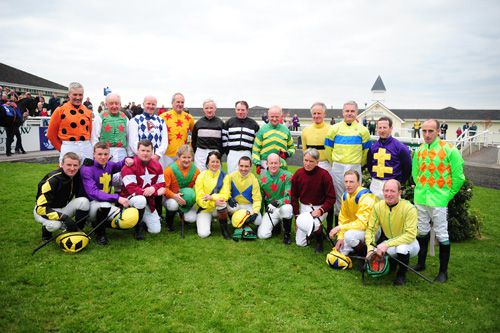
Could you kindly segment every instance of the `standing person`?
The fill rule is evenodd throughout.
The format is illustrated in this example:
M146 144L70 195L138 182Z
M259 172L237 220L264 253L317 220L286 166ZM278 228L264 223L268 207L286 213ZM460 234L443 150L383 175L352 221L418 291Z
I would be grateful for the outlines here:
M93 109L93 104L91 102L89 97L87 97L84 103L83 101L83 103L87 108L92 109Z
M259 126L256 121L248 116L248 110L249 106L246 101L239 101L235 103L235 108L236 116L227 120L224 126L223 137L223 145L224 149L227 154L227 168L228 174L237 170L239 161L242 156L246 156L251 158L252 153L252 149L256 134L259 130Z
M418 263L415 268L419 271L424 270L430 236L431 222L439 243L439 256L440 264L439 273L434 280L438 282L446 282L448 278L448 264L450 256L450 244L448 232L447 205L460 189L465 181L463 170L464 160L456 147L439 139L439 122L433 118L425 121L422 127L424 142L416 151L413 158L412 175L415 183L414 202L418 211L418 234L417 239L420 246L420 251L418 257Z
M80 83L74 82L69 84L68 93L69 101L60 106L52 113L47 132L47 137L56 150L60 151L60 155L59 160L62 161L62 157L68 152L74 152L80 155L84 159L93 159L93 153L92 146L90 141L92 129L92 111L82 104L84 89Z
M88 214L89 206L89 202L87 198L82 196L81 181L79 172L81 161L80 157L76 153L68 152L63 157L60 164L60 168L49 173L39 182L38 187L36 205L33 213L36 222L42 224L42 240L46 241L52 238L52 232L62 228L68 231L77 231L84 228L85 223L82 219ZM75 216L78 223L73 220Z
M295 146L289 129L284 125L279 122L283 113L281 107L275 105L270 107L268 111L268 118L270 122L262 126L257 133L252 150L252 159L254 164L256 165L257 173L260 174L261 170L265 170L267 167L267 157L273 153L278 154L285 162L288 157L292 157L295 152Z
M160 116L164 121L168 130L168 138L169 144L165 154L166 164L167 166L176 160L178 154L178 150L182 145L187 144L188 137L188 133L193 131L194 125L194 117L184 110L185 100L184 95L178 92L173 95L171 100L172 108Z
M166 224L169 231L175 231L174 224L175 215L179 212L179 217L186 222L193 223L196 221L196 217L197 211L194 202L187 202L188 198L183 196L187 193L191 194L195 200L194 186L197 178L200 172L193 163L193 149L186 144L179 147L177 151L177 157L176 161L172 163L164 169L165 189L163 204L167 211Z
M153 145L151 141L147 140L141 140L138 143L132 166L124 166L121 172L122 174L123 184L120 196L126 198L135 194L129 201L130 206L138 209L139 213L139 221L135 227L135 236L136 240L144 240L143 228L146 227L148 232L153 234L161 232L160 217L156 210L157 197L160 197L160 205L162 197L165 192L165 184L162 166L153 157Z
M212 151L208 153L206 160L206 170L202 171L198 177L195 184L196 202L200 208L196 218L197 230L199 237L204 238L209 237L212 217L217 217L219 221L222 235L227 241L231 238L227 229L228 219L227 201L229 197L229 187L226 181L225 185L225 174L221 169L221 160L222 156L220 152L216 151Z
M356 170L348 170L345 174L344 178L346 191L342 196L341 209L339 216L339 225L331 230L329 236L332 240L337 234L337 241L335 249L345 255L349 255L353 250L356 254L366 256L365 235L365 231L367 227L371 212L376 201L376 197L367 189L361 186L361 176Z
M462 134L463 132L461 128L459 126L456 131L456 137L459 138Z
M111 183L113 174L119 173L127 160L128 165L132 165L133 161L130 157L119 162L110 161L110 148L106 142L97 142L94 146L94 157L93 164L88 166L84 165L81 169L81 176L86 197L90 200L90 205L89 220L95 228L102 220L116 215L120 210L116 205L118 204L124 207L128 207L129 203L128 199L119 195L118 193L111 193ZM108 239L105 230L107 225L103 223L96 231L96 240L99 245L108 245Z
M365 165L368 151L371 145L370 136L368 130L356 121L358 110L357 102L349 101L343 105L343 120L332 127L328 133L325 140L325 154L327 158L332 164L332 174L336 195L337 196L335 205L336 215L340 213L340 207L342 200L342 196L345 191L344 180L344 176L345 172L352 169L361 174L361 167Z
M471 137L476 135L477 131L477 126L476 122L472 122L471 126L469 128L469 136Z
M294 131L298 131L300 126L300 120L297 114L294 114L293 118L292 119L292 127Z
M60 100L57 94L58 93L53 93L51 98L49 100L49 109L51 113L55 111L57 107L61 106L60 105Z
M385 182L390 179L396 179L403 185L411 175L412 166L411 155L408 146L400 142L392 136L392 119L388 117L382 117L378 119L377 124L379 139L370 148L367 157L367 166L372 178L370 187L370 191L376 195L379 200L383 200L383 193L382 189Z
M371 119L368 125L369 133L371 135L376 135L376 132L377 124L374 119Z
M325 153L325 140L328 133L331 129L333 127L324 121L326 110L326 105L321 102L316 102L310 108L313 124L303 129L301 135L301 139L304 150L311 148L316 149L319 153L319 157L318 166L326 170L331 173L332 166ZM332 205L331 211L328 211L327 219L327 233L333 228L333 222L334 214Z
M418 118L417 118L415 122L413 124L413 128L412 126L413 132L413 138L416 138L418 135L418 138L421 138L420 134L421 124L421 123Z
M204 117L200 118L195 124L192 133L192 140L191 144L195 153L194 162L200 172L206 170L207 166L207 157L210 151L218 151L222 156L223 150L223 142L222 138L224 127L224 122L216 116L216 104L213 100L209 99L203 102L203 107Z
M318 151L314 148L309 148L304 152L303 161L303 168L298 169L292 177L291 197L293 212L296 217L296 223L297 227L296 236L296 244L302 247L308 245L308 239L314 235L317 241L316 250L317 254L323 252L323 232L322 223L333 206L335 202L335 192L331 176L329 172L318 166L320 155Z
M406 273L410 258L416 256L419 251L419 245L416 239L417 231L417 210L409 201L401 199L401 184L396 179L390 179L383 185L383 194L384 200L376 203L373 208L365 235L365 242L367 246L367 261L374 253L381 257L387 253L390 257L395 257L404 264L399 263L399 267L394 281L394 285L404 285L406 281ZM383 236L377 239L378 229L382 228Z
M445 140L446 140L446 133L448 129L448 123L447 125L446 121L443 121L440 126L441 136L442 139Z
M229 206L228 208L230 215L241 209L245 209L251 213L256 215L252 219L257 227L261 224L262 218L260 214L262 202L262 196L258 179L251 173L252 165L251 158L248 156L241 156L238 162L238 170L231 173L226 176L226 181L230 189L230 197L228 201Z
M282 222L284 231L283 243L287 245L291 244L291 227L293 215L293 208L291 204L291 185L292 173L281 169L281 158L275 153L270 153L267 158L267 164L268 168L260 174L259 185L261 189L264 207L266 212L258 229L257 236L261 239L266 239L271 237L273 233L277 233L282 227L278 224Z

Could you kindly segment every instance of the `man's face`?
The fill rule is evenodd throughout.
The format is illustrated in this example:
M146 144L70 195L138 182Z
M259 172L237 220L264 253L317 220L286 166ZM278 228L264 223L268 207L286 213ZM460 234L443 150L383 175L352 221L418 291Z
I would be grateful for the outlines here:
M240 160L238 165L238 169L240 173L243 177L247 176L249 173L251 168L250 161L244 160Z
M96 148L93 154L95 162L96 161L102 166L103 166L108 162L110 153L110 150L108 149Z
M359 183L355 174L349 174L344 176L344 183L346 190L349 194L353 194L359 186Z
M175 95L174 99L172 103L172 107L179 115L184 109L185 98L181 95Z
M145 146L141 145L138 147L137 154L138 158L143 162L147 163L148 162L152 159L153 151L152 147L150 146Z
M69 102L75 106L76 107L80 106L82 103L84 91L83 88L74 88L70 90L68 94L69 98Z
M61 167L66 175L70 177L74 177L78 171L80 167L80 161L69 158L65 158L61 164Z
M345 122L349 124L350 124L354 121L355 121L357 114L357 110L355 105L351 104L345 104L343 107L343 117Z
M248 111L245 105L241 103L238 103L235 108L236 116L239 119L243 119L247 118L248 114Z
M422 126L422 131L425 143L430 144L436 139L439 134L439 129L436 128L436 123L433 121L425 121Z
M192 157L188 150L178 157L179 161L181 167L185 169L189 167L192 161Z
M153 97L146 97L144 100L144 112L145 112L150 115L151 115L155 112L157 104L157 99Z
M208 102L203 105L203 110L206 117L206 118L211 119L215 116L216 108L215 104L212 102Z
M273 126L277 126L280 122L280 119L282 115L282 113L279 109L275 108L272 108L268 110L268 117L269 121Z
M393 182L387 182L384 186L383 190L383 194L385 202L390 206L394 205L398 203L400 198L401 192L398 188L397 183Z
M307 171L312 171L318 164L318 160L317 160L313 158L308 154L305 154L303 158L304 169Z
M389 121L385 120L382 120L377 122L377 128L378 134L380 138L385 139L389 137L391 135L392 131L392 127L389 127Z
M279 171L280 165L280 161L279 156L275 155L271 156L269 156L267 161L267 165L269 172L273 175L277 174Z
M116 96L112 96L107 99L105 104L106 106L106 107L112 115L117 115L121 108L121 103L120 98L119 98Z
M311 111L312 118L314 123L319 124L320 124L324 121L325 113L322 107L318 105L317 105L313 107Z

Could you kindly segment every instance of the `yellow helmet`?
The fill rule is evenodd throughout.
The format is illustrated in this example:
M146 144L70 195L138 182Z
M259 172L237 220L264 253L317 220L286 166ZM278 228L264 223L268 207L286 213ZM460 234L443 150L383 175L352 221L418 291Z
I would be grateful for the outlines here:
M120 213L116 214L113 218L111 222L111 227L117 229L130 229L134 227L138 222L139 217L139 213L137 209L135 208L130 207L121 210Z
M334 248L333 248L331 252L327 254L326 261L327 264L332 268L337 269L344 270L352 268L352 260L347 256L338 251Z
M248 210L244 209L240 209L233 213L231 220L233 227L237 228L241 228L250 216L251 214Z
M90 238L83 232L80 231L76 232L65 232L61 234L56 238L56 242L64 252L69 253L76 253L81 251L88 245Z

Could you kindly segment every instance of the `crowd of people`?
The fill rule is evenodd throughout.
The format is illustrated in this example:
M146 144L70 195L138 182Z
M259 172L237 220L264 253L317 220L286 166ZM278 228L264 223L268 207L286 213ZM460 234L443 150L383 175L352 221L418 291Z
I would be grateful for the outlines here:
M224 122L216 116L216 102L210 99L203 102L204 116L197 121L184 110L185 97L180 92L172 95L172 109L157 115L157 98L148 95L143 100L144 111L130 118L122 111L120 95L113 93L107 94L102 112L94 114L84 103L84 87L78 83L70 83L68 95L69 100L54 110L47 133L48 139L60 153L60 168L48 174L40 181L34 213L35 220L42 224L42 239L49 240L57 229L71 231L82 230L88 222L96 229L97 244L106 245L110 242L105 229L133 224L135 240L143 240L146 232L152 234L161 232L163 223L170 233L176 231L176 214L180 225L195 224L198 236L203 239L210 235L213 220L217 221L224 239L266 239L283 233L283 244L292 244L292 224L295 219L295 245L302 247L315 243L315 251L322 254L325 237L335 244L326 261L335 268L335 259L352 255L370 258L388 255L398 259L399 265L394 284L404 285L410 257L418 256L417 270L424 270L431 227L435 231L439 244L440 269L435 281L447 281L450 244L447 229L447 205L463 184L463 160L455 147L440 139L440 123L431 118L421 124L424 142L412 156L407 146L392 137L392 120L385 116L376 121L379 140L372 144L368 129L356 121L359 106L352 100L343 105L343 120L332 126L325 122L326 105L318 101L310 107L313 124L302 131L303 165L293 175L288 169L286 160L295 154L295 148L289 128L282 123L283 113L281 106L271 106L267 113L268 122L261 127L248 116L248 102L240 101L235 102L235 116ZM401 185L411 178L416 183L414 205L401 198ZM370 189L363 187L361 174L365 166L372 177ZM227 169L222 168L222 155L227 155Z

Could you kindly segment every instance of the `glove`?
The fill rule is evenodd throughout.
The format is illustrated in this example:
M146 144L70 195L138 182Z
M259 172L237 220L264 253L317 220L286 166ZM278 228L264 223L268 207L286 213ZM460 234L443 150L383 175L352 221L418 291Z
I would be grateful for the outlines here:
M94 162L93 160L89 158L85 158L83 162L83 165L86 166L93 166Z
M76 226L78 225L73 221L73 219L68 216L64 214L62 214L60 219L64 226L66 230L66 231L71 232L77 231L80 229Z
M252 214L248 217L248 218L246 222L249 223L254 223L258 216L258 214L256 213Z
M280 151L278 154L282 159L286 160L289 156L288 152L284 151Z
M272 203L268 205L267 208L267 212L273 214L271 213L275 213L273 212L279 208L275 206Z
M275 199L275 200L271 202L272 205L277 208L281 206L280 205L278 201L278 200Z
M237 202L232 198L229 198L228 203L228 204L231 208L235 208L237 206Z
M256 168L256 172L259 176L261 173L262 169L260 165L257 165Z

